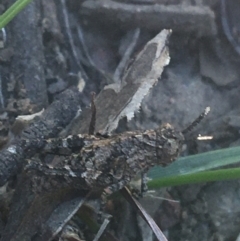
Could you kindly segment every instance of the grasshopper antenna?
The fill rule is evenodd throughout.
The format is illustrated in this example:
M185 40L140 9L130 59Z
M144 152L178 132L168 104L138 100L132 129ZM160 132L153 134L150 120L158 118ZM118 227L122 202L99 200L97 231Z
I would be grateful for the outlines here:
M192 122L187 128L182 131L183 136L184 135L190 132L203 120L210 111L210 107L206 107L203 113L200 114L195 121Z

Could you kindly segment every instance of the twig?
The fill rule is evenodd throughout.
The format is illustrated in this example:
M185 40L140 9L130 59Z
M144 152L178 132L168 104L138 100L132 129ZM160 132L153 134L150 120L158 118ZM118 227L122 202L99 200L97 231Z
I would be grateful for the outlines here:
M90 65L96 68L95 64L90 56L86 45L85 42L82 31L80 24L78 24L77 29L78 36L80 41L80 43L82 47L82 49Z
M221 20L224 32L227 37L227 38L234 48L237 53L240 54L240 46L239 44L233 36L232 31L232 26L229 26L229 18L227 12L226 2L225 0L221 0Z
M89 135L93 135L95 131L96 117L96 113L95 98L95 94L96 96L95 92L92 92L91 95L91 108L92 114L90 123L89 127L89 131L88 133Z
M116 83L120 83L121 78L129 60L136 46L137 42L139 38L140 32L140 28L136 28L132 33L132 37L131 42L127 48L123 56L114 73L113 78L114 82Z
M79 108L78 108L80 100L80 94L76 88L65 90L59 97L61 98L52 103L38 120L34 121L31 125L26 128L19 139L15 139L11 145L6 149L2 150L0 153L0 186L4 185L9 178L18 173L19 169L22 167L24 158L28 157L28 158L35 154L36 149L41 148L41 141L45 138L49 138L54 137L64 128L68 125L75 116ZM40 144L36 145L36 142Z
M76 47L73 40L72 33L70 27L69 19L68 18L68 14L66 8L66 2L65 0L61 0L62 10L64 18L64 20L66 31L69 41L73 56L85 80L89 79L88 78L88 77L82 66L82 65L78 57L78 55L76 51Z
M1 108L4 108L4 100L2 90L2 81L1 72L0 74L0 100Z
M110 221L109 219L104 219L104 221L95 237L93 241L98 241L102 235L105 230L107 226Z
M83 63L84 64L87 66L92 67L99 75L105 79L107 79L109 78L103 70L99 68L98 67L94 62L89 54L89 52L84 39L83 32L80 25L78 23L78 26L76 26L78 35L80 41L80 45L82 48L83 54L85 55L86 59L83 56L82 57L80 52L80 57L79 57Z
M120 192L126 199L139 213L141 217L145 220L148 225L152 230L156 236L159 241L167 241L167 240L165 236L152 218L146 211L138 201L131 195L129 190L125 187L120 191Z

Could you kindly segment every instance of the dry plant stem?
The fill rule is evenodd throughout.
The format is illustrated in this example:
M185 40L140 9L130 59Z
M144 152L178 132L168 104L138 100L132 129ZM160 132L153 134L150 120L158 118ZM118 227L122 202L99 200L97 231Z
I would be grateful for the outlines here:
M103 79L107 79L108 78L103 70L99 69L93 61L90 55L86 44L84 39L83 32L82 28L81 27L79 23L77 26L76 25L79 41L80 42L79 45L81 46L81 50L80 50L78 55L81 60L82 63L87 66L92 67L94 71L98 72L99 75L103 77Z
M75 46L72 34L68 17L67 9L66 5L66 1L65 0L61 0L62 9L64 20L66 31L69 41L72 53L75 60L78 66L81 71L81 73L84 79L87 80L88 78L88 77L82 66L81 62L76 51L76 46Z
M67 126L77 113L80 97L78 90L74 88L66 91L60 95L60 99L52 103L39 120L35 121L27 128L23 131L22 136L14 141L8 148L1 151L0 154L0 185L4 185L7 180L14 175L18 173L23 164L24 158L34 155L36 151L39 147L34 140L38 142L41 146L41 140L55 136L64 128Z
M55 4L54 0L41 0L42 12L43 24L42 22L43 27L43 31L47 31L48 32L53 36L54 40L55 40L62 43L63 41L63 36L59 21L58 20L56 4Z
M4 105L5 107L4 102L4 97L2 91L2 79L1 72L0 73L0 105L1 103L0 109L4 109ZM1 71L1 67L0 70Z
M231 22L229 13L228 13L226 4L226 0L221 0L221 20L224 31L229 41L232 45L237 53L240 55L240 46L238 40L234 38L233 33L232 34L234 27L232 30L229 23Z
M155 222L152 218L144 209L138 201L131 195L129 190L126 187L121 190L121 193L126 199L130 204L136 208L140 215L146 222L153 231L159 241L167 241L166 237L165 236L159 228Z
M160 31L165 28L171 28L174 32L179 33L197 34L199 36L214 36L217 34L217 30L215 20L215 14L209 7L201 6L187 6L180 4L166 4L168 5L160 4L134 4L117 1L105 0L100 1L88 0L89 1L84 1L80 10L80 14L90 19L99 19L114 22L116 25L126 29L139 27L143 29L147 29L149 31Z
M104 219L104 221L95 237L94 237L93 241L98 241L104 232L107 227L108 223L110 222L109 219Z
M96 111L95 98L96 94L97 93L93 92L91 94L91 107L92 115L91 120L89 126L89 130L88 134L90 135L94 135L95 131L96 117Z
M96 66L93 61L90 55L85 42L82 29L80 25L81 24L78 24L77 29L78 36L80 43L82 47L83 52L87 59L88 63L89 64L93 67L96 68Z
M140 35L140 28L136 28L136 29L132 31L132 37L131 42L127 48L125 52L123 57L122 58L115 71L114 74L113 78L114 82L120 84L120 82L124 72L124 69L126 69L127 65L129 62L131 56L135 48Z

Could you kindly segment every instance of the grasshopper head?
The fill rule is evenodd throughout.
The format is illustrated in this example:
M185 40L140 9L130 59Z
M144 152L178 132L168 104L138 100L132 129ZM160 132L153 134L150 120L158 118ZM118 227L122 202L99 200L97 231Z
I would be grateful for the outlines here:
M157 164L160 165L165 166L171 163L177 159L182 150L182 146L184 141L184 137L182 133L177 131L169 124L164 124L166 125L161 126L157 129L156 130L156 146Z

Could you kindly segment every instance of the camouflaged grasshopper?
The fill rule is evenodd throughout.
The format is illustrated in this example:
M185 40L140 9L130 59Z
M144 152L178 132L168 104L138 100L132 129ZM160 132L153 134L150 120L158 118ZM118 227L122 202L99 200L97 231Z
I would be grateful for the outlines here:
M138 131L128 132L108 137L89 135L75 135L62 139L58 138L54 139L45 140L41 152L57 154L63 157L61 161L54 167L39 163L33 162L26 166L26 170L36 170L48 176L62 176L69 179L80 179L84 180L86 185L81 188L92 190L103 190L102 197L104 200L108 195L121 189L129 183L138 174L142 174L142 191L146 190L146 174L149 169L156 165L165 166L175 161L181 152L185 134L193 129L209 112L211 108L207 107L203 113L187 128L181 132L176 130L169 124L165 124L154 130Z

